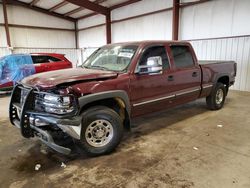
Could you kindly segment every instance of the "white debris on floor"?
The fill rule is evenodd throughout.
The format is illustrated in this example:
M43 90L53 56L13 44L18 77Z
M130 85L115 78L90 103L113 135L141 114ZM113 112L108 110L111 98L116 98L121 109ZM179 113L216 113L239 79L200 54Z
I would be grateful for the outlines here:
M216 126L219 128L222 128L224 126L220 124Z
M61 165L62 168L66 168L66 164L62 162Z
M35 167L36 172L37 171L41 168L41 164L36 164Z
M199 150L198 147L193 147L194 150Z

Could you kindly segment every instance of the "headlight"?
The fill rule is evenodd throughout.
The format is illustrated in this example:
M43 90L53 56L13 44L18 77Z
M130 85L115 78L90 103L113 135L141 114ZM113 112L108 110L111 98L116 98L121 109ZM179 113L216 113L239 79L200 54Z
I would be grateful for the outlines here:
M74 111L74 109L72 97L68 96L63 96L46 94L43 97L38 99L38 102L35 103L39 106L42 106L39 108L42 108L45 112L59 114L64 114L69 113L73 111Z
M54 104L65 105L70 105L70 97L68 96L63 96L65 97L61 96L47 95L45 95L44 98L45 101L50 102L53 104L54 102Z

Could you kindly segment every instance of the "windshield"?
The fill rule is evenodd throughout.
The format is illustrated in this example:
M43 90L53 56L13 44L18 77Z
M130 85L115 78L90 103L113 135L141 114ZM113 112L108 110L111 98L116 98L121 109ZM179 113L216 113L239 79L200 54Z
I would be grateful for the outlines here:
M100 48L93 53L84 63L83 66L84 68L99 69L114 71L125 71L128 67L138 47L139 46L132 45L128 45L130 46L108 46Z

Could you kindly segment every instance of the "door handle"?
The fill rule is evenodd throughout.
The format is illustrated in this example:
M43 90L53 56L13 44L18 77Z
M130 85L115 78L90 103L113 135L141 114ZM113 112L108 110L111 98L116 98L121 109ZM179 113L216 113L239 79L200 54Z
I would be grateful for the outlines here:
M172 75L168 76L168 81L174 81L174 77L175 76Z
M193 72L192 75L192 77L197 77L198 75L198 73L197 72Z

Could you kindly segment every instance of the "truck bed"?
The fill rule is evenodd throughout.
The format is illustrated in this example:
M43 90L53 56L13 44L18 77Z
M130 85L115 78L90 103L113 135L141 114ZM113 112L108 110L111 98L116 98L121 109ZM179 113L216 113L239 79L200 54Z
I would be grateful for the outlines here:
M232 63L236 63L233 61L229 61L215 60L200 60L197 62L201 65L213 64L217 64Z
M219 61L215 60L213 61L199 61L199 65L200 65L203 77L202 84L203 87L207 85L210 85L217 82L219 78L224 77L224 79L228 79L228 83L229 83L228 87L230 87L230 85L234 84L236 73L237 69L236 64L234 61ZM202 95L203 96L206 94Z

